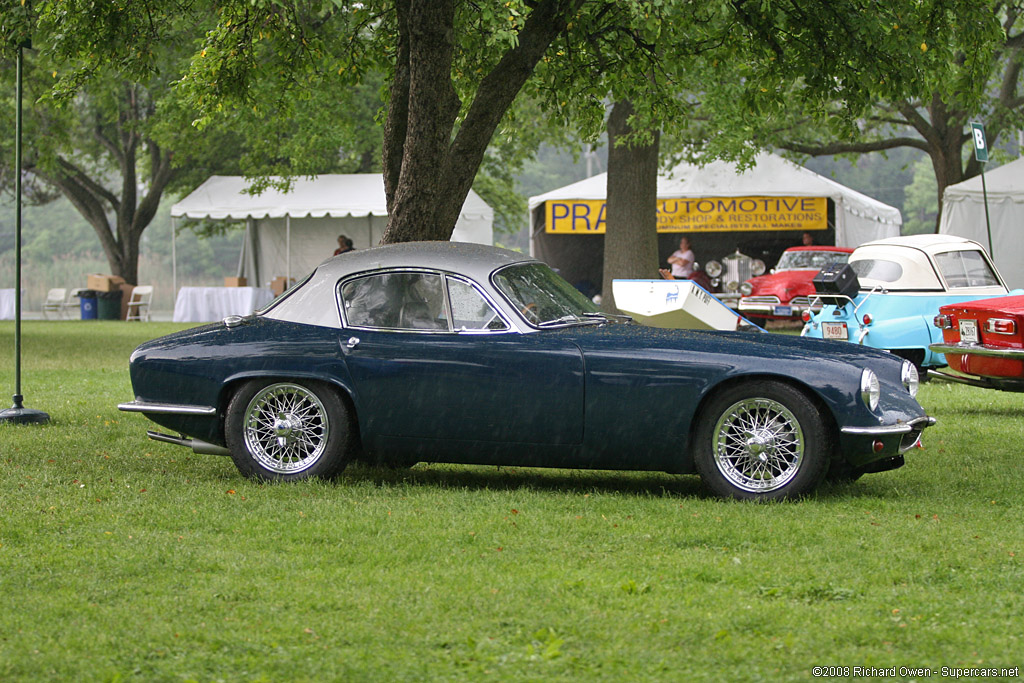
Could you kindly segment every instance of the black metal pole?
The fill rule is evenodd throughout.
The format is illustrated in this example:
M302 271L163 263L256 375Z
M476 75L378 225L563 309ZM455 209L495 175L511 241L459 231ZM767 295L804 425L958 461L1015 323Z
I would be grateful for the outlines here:
M985 211L987 234L988 238L989 254L990 258L995 261L994 247L992 239L989 211L987 196L987 190L984 171L984 163L981 164L981 176L983 191L983 200Z
M21 390L21 336L22 302L21 292L22 280L21 260L22 206L22 112L23 46L18 46L16 69L16 134L15 157L16 212L15 229L15 386L12 408L0 412L0 422L23 424L41 424L49 421L49 415L41 411L24 408Z

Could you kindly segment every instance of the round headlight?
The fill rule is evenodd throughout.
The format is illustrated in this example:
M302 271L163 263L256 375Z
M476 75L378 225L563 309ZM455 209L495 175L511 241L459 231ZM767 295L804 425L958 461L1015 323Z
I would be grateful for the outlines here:
M748 281L741 283L739 290L742 295L747 296L751 294L753 289L752 284Z
M739 288L739 283L735 281L731 281L726 284L725 289L729 292L736 292Z
M873 411L877 408L880 396L880 387L878 379L875 373L869 369L865 369L862 373L860 390L862 400L867 407Z
M904 360L901 373L901 377L903 385L908 391L913 398L917 396L919 385L919 374L914 364L908 360Z
M766 265L763 260L757 259L753 259L750 264L750 270L753 275L758 276L763 275L766 271Z
M722 264L718 261L714 260L710 260L705 266L705 271L707 275L713 278L719 277L723 270Z

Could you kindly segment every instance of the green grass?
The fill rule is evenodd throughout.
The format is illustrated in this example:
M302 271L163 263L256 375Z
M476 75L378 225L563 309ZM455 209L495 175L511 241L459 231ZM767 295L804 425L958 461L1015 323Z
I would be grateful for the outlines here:
M1016 666L1024 663L1021 629L1024 542L1021 395L932 383L923 387L919 399L939 421L901 470L873 475L797 503L759 505L720 501L705 494L694 476L421 465L407 472L351 467L339 481L266 486L240 478L229 460L145 440L146 419L117 411L116 403L132 398L126 362L136 343L182 328L181 324L100 322L25 322L23 389L28 407L46 410L53 420L46 426L0 426L0 680L246 680L807 680L814 666L934 667ZM6 408L13 385L13 323L0 323L0 395Z

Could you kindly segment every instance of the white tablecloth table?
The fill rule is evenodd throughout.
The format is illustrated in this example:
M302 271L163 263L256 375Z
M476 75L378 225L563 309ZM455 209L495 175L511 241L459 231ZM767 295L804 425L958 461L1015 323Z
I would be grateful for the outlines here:
M0 320L13 320L15 317L15 288L0 289Z
M173 322L215 322L231 315L247 315L271 302L274 298L273 292L269 289L250 287L181 287L178 293L175 305L173 318Z

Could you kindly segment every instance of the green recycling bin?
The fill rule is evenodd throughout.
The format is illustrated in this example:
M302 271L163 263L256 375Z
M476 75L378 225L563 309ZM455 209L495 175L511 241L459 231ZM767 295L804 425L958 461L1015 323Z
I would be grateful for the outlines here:
M97 300L97 318L100 320L120 320L122 291L118 290L105 292L96 292Z

